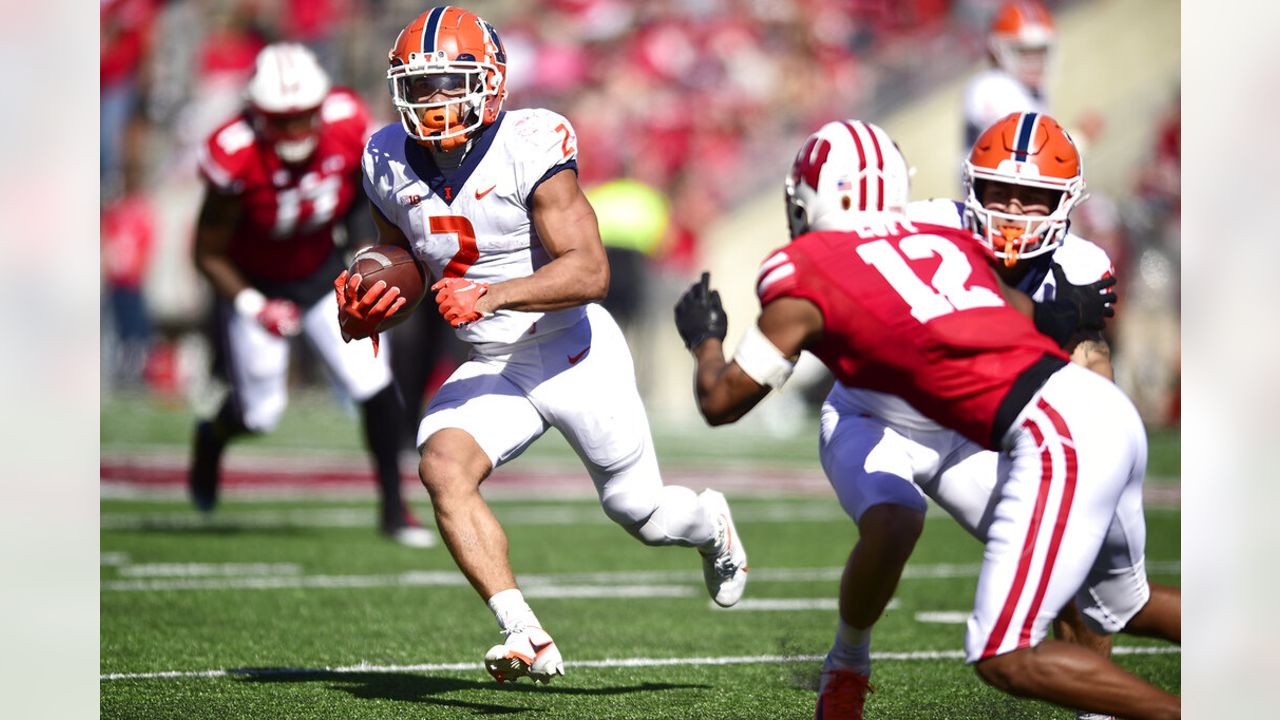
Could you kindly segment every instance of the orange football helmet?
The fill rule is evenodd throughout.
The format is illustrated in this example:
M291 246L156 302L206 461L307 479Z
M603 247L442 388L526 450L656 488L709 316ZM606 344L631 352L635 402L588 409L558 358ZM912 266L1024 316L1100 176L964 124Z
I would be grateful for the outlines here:
M992 19L988 35L989 49L997 64L1024 84L1034 88L1040 88L1049 67L1056 38L1056 31L1050 12L1036 0L1008 0L997 11Z
M454 6L438 6L421 14L402 30L388 56L390 66L387 76L394 105L408 134L423 144L447 151L462 146L476 130L495 121L506 96L506 55L495 28L475 14Z
M1005 265L1012 265L1022 258L1030 258L1050 252L1060 245L1067 232L1070 211L1086 198L1081 157L1069 135L1055 119L1041 113L1023 112L1008 115L987 128L978 138L964 164L966 192L966 212L971 228ZM986 183L1001 183L1053 191L1058 194L1047 215L1026 215L988 209L983 203Z

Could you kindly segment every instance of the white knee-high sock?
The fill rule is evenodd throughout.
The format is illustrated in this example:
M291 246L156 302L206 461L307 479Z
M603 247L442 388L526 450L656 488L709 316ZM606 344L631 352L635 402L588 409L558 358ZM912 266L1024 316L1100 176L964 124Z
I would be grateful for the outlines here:
M524 599L521 592L517 587L495 593L488 601L488 606L493 612L501 630L505 631L517 624L529 625L542 627L531 609Z

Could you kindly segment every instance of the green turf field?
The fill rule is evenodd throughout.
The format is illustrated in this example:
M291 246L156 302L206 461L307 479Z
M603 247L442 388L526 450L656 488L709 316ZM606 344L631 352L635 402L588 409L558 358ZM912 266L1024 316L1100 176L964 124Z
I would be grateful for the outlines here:
M645 547L605 519L593 499L494 499L494 507L510 535L512 559L529 600L564 652L567 675L548 686L493 684L478 662L486 649L501 640L491 614L462 578L444 549L414 550L394 546L374 533L374 500L370 497L264 499L230 494L212 521L198 523L184 501L174 495L131 498L108 494L101 507L101 709L103 718L449 718L498 715L557 718L811 718L818 667L834 632L837 575L857 532L830 497L809 495L730 495L739 529L751 554L751 583L740 610L712 608L693 549ZM868 718L1071 718L1071 712L1005 696L985 686L958 658L982 548L943 514L932 517L891 608L876 629L875 650L889 655L876 663ZM151 445L181 447L188 421L146 425L167 410L133 408L146 429L107 417L122 408L104 402L103 454ZM1154 581L1180 585L1180 512L1174 507L1148 509L1148 561ZM1143 654L1133 649L1168 650L1160 643L1118 638L1120 664L1176 693L1181 685L1179 653ZM724 448L695 447L686 435L658 433L664 465L710 467ZM783 467L817 461L811 436L772 445L767 461ZM1153 462L1176 471L1177 437L1153 443ZM562 462L554 442L528 462ZM259 445L257 452L287 452L287 436ZM420 516L431 517L423 490L411 494ZM298 438L306 436L306 422L291 414Z

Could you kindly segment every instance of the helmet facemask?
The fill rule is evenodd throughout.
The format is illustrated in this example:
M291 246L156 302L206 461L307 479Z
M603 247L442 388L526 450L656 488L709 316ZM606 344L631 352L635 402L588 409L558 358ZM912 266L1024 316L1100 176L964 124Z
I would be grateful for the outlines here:
M309 159L318 144L321 127L321 108L330 91L330 80L312 52L304 46L291 43L268 45L260 51L255 61L255 70L245 90L245 96L252 116L255 132L271 145L279 158L287 164L300 164Z
M966 163L967 175L966 215L971 229L1005 266L1014 266L1018 261L1050 253L1058 247L1067 234L1071 210L1085 199L1083 181L1077 178L1067 182L1047 179L1020 178L1016 181ZM1019 205L1034 208L1047 206L1049 212L1042 214L1016 213L988 208L987 204L1010 206L1006 198L1019 195ZM1018 187L1046 190L1048 201L1044 203L1024 200L1026 193L1018 193ZM994 198L990 197L993 192L999 194Z
M991 49L998 65L1024 85L1039 90L1044 88L1052 73L1055 55L1052 37L1026 39L1015 36L994 37L991 42Z
M463 146L474 132L485 123L485 103L497 97L501 86L501 73L494 64L471 61L449 61L444 52L437 52L429 63L416 53L411 54L408 64L392 66L388 72L388 80L394 104L407 134L424 144L430 143L435 149L447 151Z
M253 119L255 131L270 144L278 157L285 163L295 165L303 163L311 157L318 144L321 124L319 110L315 109L292 113L267 113L255 108Z

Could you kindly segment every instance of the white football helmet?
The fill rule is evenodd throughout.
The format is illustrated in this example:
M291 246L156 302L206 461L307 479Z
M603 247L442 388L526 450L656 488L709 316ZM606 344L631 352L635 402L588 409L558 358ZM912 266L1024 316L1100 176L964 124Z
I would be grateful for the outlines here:
M814 230L849 230L864 224L868 212L902 212L909 199L911 171L897 145L881 127L858 120L829 122L807 139L799 152L785 181L788 218L792 238Z
M280 43L267 46L257 55L255 71L246 89L246 99L253 113L255 129L272 144L278 156L286 162L297 163L306 160L314 150L318 142L320 119L318 111L330 91L330 80L313 53L303 45L291 43ZM309 124L294 122L302 128L283 131L276 126L281 121L291 117L306 118L309 113Z

